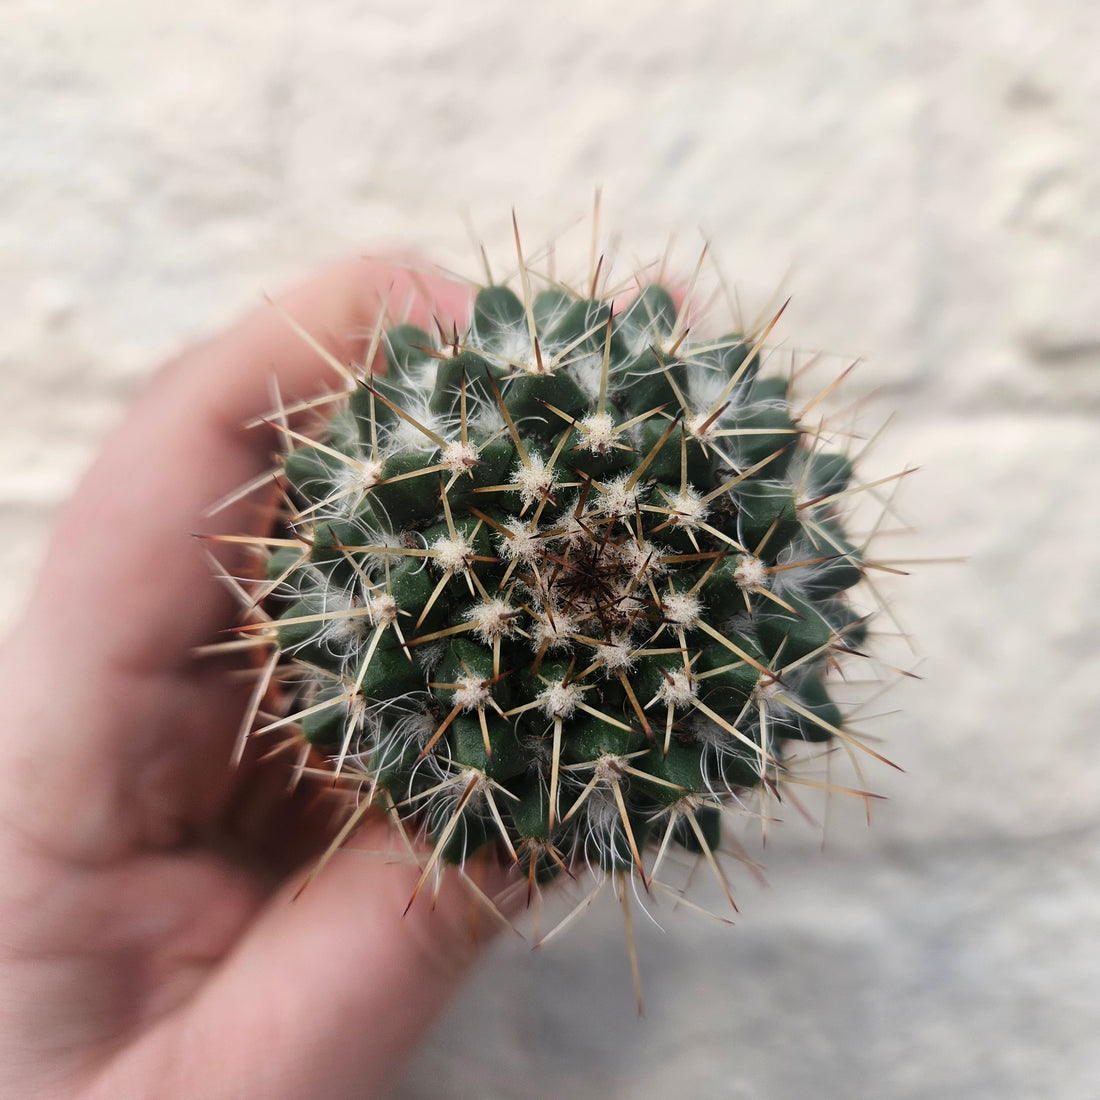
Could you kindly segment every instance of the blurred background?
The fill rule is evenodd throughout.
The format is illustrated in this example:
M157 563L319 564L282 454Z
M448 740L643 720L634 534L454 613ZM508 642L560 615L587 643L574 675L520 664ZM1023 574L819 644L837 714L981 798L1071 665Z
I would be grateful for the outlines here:
M479 269L467 221L495 256L509 256L512 208L533 245L565 234L583 270L593 189L603 187L605 228L622 236L621 255L650 261L672 244L673 264L687 273L707 239L749 313L790 293L777 342L862 362L846 389L874 427L894 416L863 472L870 478L919 464L899 501L916 534L899 539L898 558L967 558L965 564L924 564L887 589L915 649L890 650L918 674L882 700L884 747L906 774L873 765L866 781L885 796L868 828L858 801L833 800L825 840L786 806L764 849L750 831L740 838L765 868L767 887L735 870L736 928L665 906L635 921L648 1018L636 1019L618 908L600 904L565 936L535 952L509 936L442 1023L407 1078L401 1097L660 1097L699 1090L732 1098L1096 1097L1100 1092L1100 111L1100 7L1087 0L902 0L731 4L714 0L546 3L313 0L193 0L181 9L131 0L9 0L0 7L0 405L9 410L0 437L0 624L15 615L57 508L136 389L160 361L324 261L350 252L413 251L474 276Z

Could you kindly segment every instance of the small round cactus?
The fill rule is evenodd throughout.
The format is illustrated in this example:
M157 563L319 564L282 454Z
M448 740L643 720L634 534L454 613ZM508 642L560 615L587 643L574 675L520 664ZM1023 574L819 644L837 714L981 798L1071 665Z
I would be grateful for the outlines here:
M478 290L467 327L431 333L407 324L383 325L345 395L325 398L319 430L281 425L287 444L276 474L285 504L274 538L267 539L259 616L241 628L273 647L266 669L280 681L275 714L252 711L249 733L280 729L356 793L360 807L377 806L426 844L422 879L489 846L532 892L562 873L652 882L663 859L677 847L709 863L729 893L718 859L723 811L746 807L750 791L776 796L792 778L791 758L831 743L869 752L830 693L841 659L864 646L869 618L848 596L865 574L865 549L845 527L853 465L792 403L788 378L760 370L773 322L755 331L696 337L705 324L676 289L640 278L614 293L536 278L521 256L516 285L490 284Z

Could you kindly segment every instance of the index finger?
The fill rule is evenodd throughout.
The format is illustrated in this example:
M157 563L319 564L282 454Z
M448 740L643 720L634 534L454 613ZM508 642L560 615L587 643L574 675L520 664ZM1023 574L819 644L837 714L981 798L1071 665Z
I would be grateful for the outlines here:
M95 638L96 657L134 671L188 658L191 649L227 623L231 601L225 593L210 593L209 566L190 535L212 528L204 513L210 505L269 466L276 443L270 431L243 431L243 423L270 410L273 378L289 398L308 396L339 379L320 353L292 330L288 317L338 362L360 365L384 302L410 303L409 319L422 325L462 316L469 299L463 287L386 262L356 259L335 266L252 313L226 333L186 352L156 377L107 444L59 521L33 601L36 619L66 623L65 638ZM220 531L244 530L250 521L247 503L220 512L215 523Z

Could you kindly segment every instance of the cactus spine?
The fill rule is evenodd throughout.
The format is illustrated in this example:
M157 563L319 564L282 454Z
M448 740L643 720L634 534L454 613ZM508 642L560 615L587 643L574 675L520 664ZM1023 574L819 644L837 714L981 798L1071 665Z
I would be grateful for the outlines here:
M262 617L241 628L274 647L267 668L283 681L279 714L250 731L285 730L337 776L429 845L421 879L490 845L532 891L560 874L586 867L615 882L637 873L647 885L675 846L708 861L729 893L718 859L721 814L754 791L777 794L791 778L791 755L831 744L869 752L830 693L839 659L863 647L869 618L849 598L868 561L844 523L853 474L850 460L798 417L785 378L760 371L771 329L698 339L670 289L640 279L632 293L572 289L529 271L521 256L518 286L488 285L478 291L466 330L436 335L402 323L378 331L386 371L362 369L321 430L309 436L284 426L288 446L277 473L287 504L265 565Z

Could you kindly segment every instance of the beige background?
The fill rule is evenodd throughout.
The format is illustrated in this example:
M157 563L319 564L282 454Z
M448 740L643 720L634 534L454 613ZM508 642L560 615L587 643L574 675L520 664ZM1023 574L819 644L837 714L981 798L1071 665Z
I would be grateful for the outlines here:
M474 272L463 211L498 253L506 244L513 204L530 239L542 240L587 214L594 184L603 184L607 222L641 258L659 253L673 228L686 266L706 235L747 303L764 304L781 285L795 297L780 327L783 342L865 360L850 393L871 394L870 419L896 414L869 473L921 465L903 498L909 556L970 556L967 565L926 565L894 590L902 622L918 641L922 679L894 692L882 731L905 776L872 769L871 784L890 797L868 831L855 806L834 805L827 846L791 812L763 853L770 887L734 876L742 911L733 929L662 908L663 933L643 920L638 934L650 1013L636 1021L616 912L600 908L566 938L536 953L505 942L423 1052L404 1097L839 1097L1094 1098L1100 1079L1100 262L1100 8L1089 0L989 0L736 4L706 0L569 3L193 0L177 16L137 0L10 0L0 8L0 496L0 620L13 616L55 510L136 387L158 361L329 256L400 245Z

